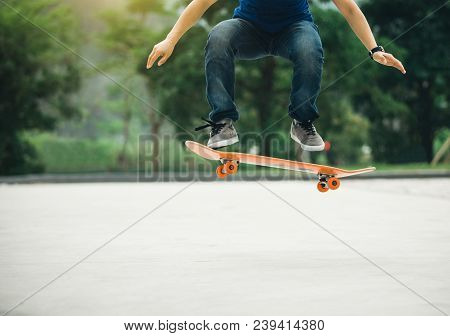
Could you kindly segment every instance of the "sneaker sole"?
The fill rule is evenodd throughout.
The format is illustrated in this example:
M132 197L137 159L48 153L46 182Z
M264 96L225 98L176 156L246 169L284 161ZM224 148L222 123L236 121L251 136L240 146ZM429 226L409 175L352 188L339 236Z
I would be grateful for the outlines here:
M324 142L322 145L318 146L312 146L303 144L292 132L290 134L292 139L299 144L303 150L310 151L323 151L325 147L325 146Z
M223 140L210 144L209 145L209 142L207 146L213 149L215 149L232 145L238 142L239 142L239 140L238 136L236 136L234 137L229 139Z

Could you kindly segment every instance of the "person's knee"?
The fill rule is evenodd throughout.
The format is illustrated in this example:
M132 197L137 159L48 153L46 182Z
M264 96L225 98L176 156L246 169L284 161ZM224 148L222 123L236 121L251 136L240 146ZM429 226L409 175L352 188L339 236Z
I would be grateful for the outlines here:
M231 51L232 53L232 42L236 33L236 28L234 22L229 22L232 20L228 20L222 22L217 25L210 31L207 42L206 47L206 52L213 55L222 54Z
M303 43L297 43L291 51L290 59L294 64L307 65L321 66L323 63L323 50L321 44L309 42L304 40Z

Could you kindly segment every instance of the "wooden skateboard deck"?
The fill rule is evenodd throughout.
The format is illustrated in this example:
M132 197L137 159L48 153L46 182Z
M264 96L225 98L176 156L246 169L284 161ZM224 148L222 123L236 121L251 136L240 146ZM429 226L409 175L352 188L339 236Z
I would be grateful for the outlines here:
M191 141L186 141L185 144L190 151L206 159L221 161L222 163L216 170L218 177L223 178L230 174L235 174L240 163L249 164L268 167L303 172L314 174L318 176L319 180L317 187L323 193L329 189L336 190L340 185L340 178L362 174L372 172L377 168L371 167L355 170L348 170L327 166L283 159L243 153L233 152L225 152L212 149L204 145Z

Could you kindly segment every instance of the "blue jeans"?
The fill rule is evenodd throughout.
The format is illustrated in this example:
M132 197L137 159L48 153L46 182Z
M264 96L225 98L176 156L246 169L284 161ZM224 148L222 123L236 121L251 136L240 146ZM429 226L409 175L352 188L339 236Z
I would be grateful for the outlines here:
M235 60L253 60L268 56L279 56L291 61L293 65L293 75L289 109L289 115L299 121L315 120L318 116L318 110L316 104L316 100L320 90L323 62L323 49L317 26L311 21L300 21L277 33L268 33L259 29L249 22L242 19L230 19L220 23L211 30L205 50L205 61L207 92L207 98L212 110L209 116L211 120L216 122L224 118L229 118L235 121L240 117L234 101L235 69Z

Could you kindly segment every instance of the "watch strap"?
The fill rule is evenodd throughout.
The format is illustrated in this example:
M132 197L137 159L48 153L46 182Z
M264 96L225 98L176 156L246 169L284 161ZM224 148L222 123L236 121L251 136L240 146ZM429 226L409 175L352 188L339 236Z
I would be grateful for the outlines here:
M373 58L373 54L380 51L383 52L385 51L383 47L382 46L378 46L374 48L369 51L369 55L372 60Z

